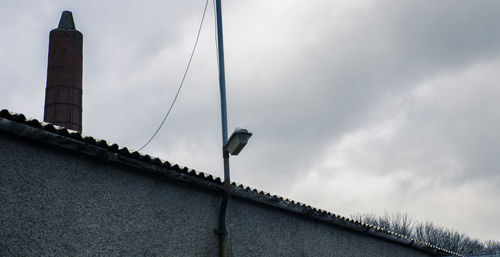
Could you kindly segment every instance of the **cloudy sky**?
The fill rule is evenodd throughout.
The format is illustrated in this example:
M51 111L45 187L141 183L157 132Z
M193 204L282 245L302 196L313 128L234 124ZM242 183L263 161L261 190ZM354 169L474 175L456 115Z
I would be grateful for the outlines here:
M347 216L354 213L408 212L421 222L427 220L466 233L475 238L500 240L500 107L500 1L369 0L246 0L225 1L223 5L229 129L244 126L255 134L241 155L231 158L232 180ZM84 34L84 133L135 149L140 148L155 130L172 101L187 63L204 7L205 0L175 1L150 1L120 0L101 1L31 0L0 3L0 107L42 120L43 112L49 31L57 26L62 10L72 10L77 28ZM210 4L197 51L177 103L159 135L143 152L222 177L220 117L213 8Z

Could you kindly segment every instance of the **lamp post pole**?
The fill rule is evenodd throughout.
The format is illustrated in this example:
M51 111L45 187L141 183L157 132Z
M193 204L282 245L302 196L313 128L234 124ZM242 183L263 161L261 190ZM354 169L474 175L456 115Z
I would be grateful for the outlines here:
M226 248L227 242L226 214L228 201L230 196L230 182L229 159L229 153L225 148L228 141L227 122L226 92L225 87L225 70L224 61L223 38L222 21L221 4L221 0L216 0L217 39L218 44L219 78L221 105L222 138L223 163L224 167L224 187L222 203L221 202L219 217L219 226L217 232L219 236L219 257L226 257L227 253Z

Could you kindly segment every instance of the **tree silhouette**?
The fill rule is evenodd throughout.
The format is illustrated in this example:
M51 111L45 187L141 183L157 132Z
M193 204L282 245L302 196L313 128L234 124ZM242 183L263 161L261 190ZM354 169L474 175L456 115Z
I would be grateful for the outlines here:
M406 213L396 213L391 215L387 213L383 216L378 217L372 214L358 214L351 215L351 217L364 223L383 228L401 235L451 251L464 255L493 254L500 254L500 242L491 240L483 242L476 239L472 239L468 236L455 230L445 228L438 226L431 222L415 222L413 217Z

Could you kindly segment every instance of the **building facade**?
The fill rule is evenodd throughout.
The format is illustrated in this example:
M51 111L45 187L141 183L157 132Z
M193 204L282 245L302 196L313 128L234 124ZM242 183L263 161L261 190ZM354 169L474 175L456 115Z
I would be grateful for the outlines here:
M177 165L84 135L76 131L26 118L3 109L0 113L0 221L0 256L218 256L218 238L214 231L217 226L219 207L222 195L222 179ZM232 195L227 215L229 256L313 256L366 257L388 256L414 257L454 255L450 252L391 232L355 221L287 199L233 183L231 189Z

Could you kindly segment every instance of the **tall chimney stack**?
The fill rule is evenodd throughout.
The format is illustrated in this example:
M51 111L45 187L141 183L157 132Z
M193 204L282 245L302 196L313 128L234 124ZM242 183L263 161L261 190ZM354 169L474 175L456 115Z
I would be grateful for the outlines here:
M48 122L74 130L81 132L82 128L82 64L83 58L82 54L83 42L83 34L76 30L71 11L64 11L61 16L59 24L57 28L50 31L46 90L44 114L44 121Z

